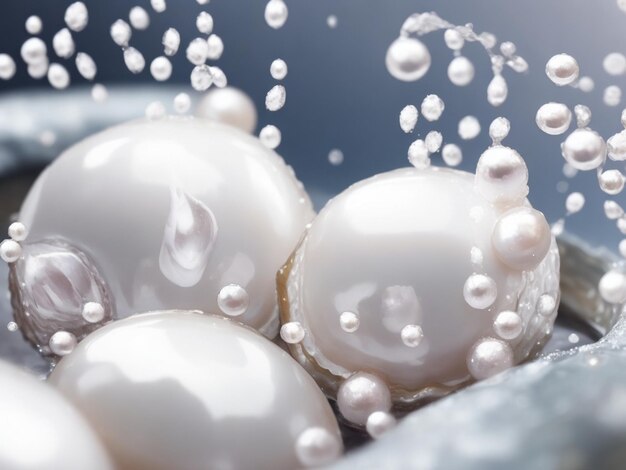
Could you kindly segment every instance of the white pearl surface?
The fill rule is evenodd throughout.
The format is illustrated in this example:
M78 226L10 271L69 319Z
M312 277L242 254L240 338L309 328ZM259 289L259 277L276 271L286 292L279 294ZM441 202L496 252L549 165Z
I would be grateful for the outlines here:
M52 387L29 375L11 364L0 360L0 414L2 418L2 425L0 429L0 467L4 470L23 470L52 469L75 470L113 470L113 466L104 448L88 423L70 403Z
M474 66L470 60L463 56L457 56L450 63L447 71L450 81L457 86L468 86L474 78L475 72Z
M342 449L336 420L326 399L309 375L281 349L255 332L227 319L190 312L171 311L138 315L108 325L89 336L78 345L74 352L61 360L48 380L76 406L96 430L119 468L148 468L153 470L235 468L276 469L299 468L296 446L299 436L311 427L324 429L336 441L336 449Z
M568 107L561 103L550 102L543 105L539 108L536 114L536 124L544 133L551 135L559 135L565 132L571 124L572 114Z
M249 96L239 89L231 87L215 89L208 92L203 99L199 102L195 111L196 116L216 121L234 126L248 133L252 133L255 129L257 124L257 111L254 103Z
M391 408L391 397L389 389L383 380L376 376L368 373L359 372L344 381L339 389L337 396L337 404L342 416L354 424L365 425L370 415L377 411L388 412Z
M386 67L390 74L397 79L403 81L415 81L423 77L429 69L431 64L431 57L429 52L425 45L417 39L406 37L399 37L389 46L386 56Z
M546 65L546 69L545 70L548 77L552 82L559 86L567 85L572 83L579 77L579 66L576 60L571 56L567 54L557 54L549 59Z
M487 149L481 156L477 165L475 181L476 189L490 202L503 205L518 204L525 199L528 193L528 169L523 159L514 149L500 145L496 145Z
M601 279L599 285L599 291L602 297L606 302L618 304L626 302L626 275L618 270L610 270Z
M583 171L595 169L602 165L606 158L607 152L607 146L603 138L596 132L587 128L579 128L572 132L566 139L562 146L562 155L569 164L575 168Z
M368 433L373 439L377 439L393 428L397 424L396 420L392 414L382 411L376 411L369 416L366 423L366 429Z
M114 127L81 142L64 153L38 179L22 206L20 219L30 230L25 247L31 242L47 239L59 239L81 248L93 262L106 285L117 319L139 312L173 308L187 308L218 312L218 295L224 286L237 283L250 295L248 309L237 319L270 335L277 331L275 274L297 243L305 226L315 214L304 190L280 157L253 137L231 127L198 119L168 117L158 121L137 121ZM84 303L78 302L78 316Z
M469 376L466 355L479 339L492 336L494 319L498 312L518 310L518 298L525 306L518 312L526 325L536 313L534 309L538 295L548 292L555 295L558 285L558 257L555 247L538 268L532 281L526 285L521 271L505 265L497 255L492 243L493 229L502 212L474 190L474 175L455 170L430 167L422 170L404 169L382 174L355 184L328 203L315 220L293 258L293 264L283 271L286 281L279 277L279 294L288 300L281 307L284 318L300 322L306 331L303 341L290 349L306 365L315 357L314 371L326 370L339 380L359 371L368 371L405 390L417 390L442 384L457 384ZM470 254L477 249L482 253L481 273L490 277L497 286L497 295L487 306L490 310L477 310L467 304L463 291L466 280L477 271ZM530 349L546 333L533 330L515 346L515 362L525 359ZM408 325L420 326L423 336L416 347L407 347L400 332ZM338 316L347 311L359 314L359 329L353 332L345 332L338 323ZM550 318L537 322L541 324L554 320Z
M513 353L510 347L506 342L497 339L487 338L477 343L468 356L468 367L473 377L478 380L482 380L497 374L509 368L513 365Z

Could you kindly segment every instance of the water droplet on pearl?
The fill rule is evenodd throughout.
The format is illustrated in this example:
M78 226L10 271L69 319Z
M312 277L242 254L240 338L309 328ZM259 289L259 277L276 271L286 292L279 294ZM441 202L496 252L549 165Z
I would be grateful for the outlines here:
M401 331L401 338L403 343L408 347L414 348L418 346L421 342L424 336L422 329L419 325L406 325Z

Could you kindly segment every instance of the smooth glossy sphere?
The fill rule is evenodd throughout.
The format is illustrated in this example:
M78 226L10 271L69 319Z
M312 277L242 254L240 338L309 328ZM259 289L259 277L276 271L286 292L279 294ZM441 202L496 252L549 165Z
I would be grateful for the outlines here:
M622 161L626 160L626 130L615 134L608 139L607 144L608 155L611 160L618 161Z
M554 317L536 319L535 305L540 294L549 293L558 299L558 256L555 245L541 264L529 276L504 264L497 255L492 244L493 228L503 212L475 191L473 174L445 168L430 167L421 170L410 168L381 174L355 184L329 202L313 222L301 244L279 274L278 282L281 316L285 321L300 322L306 333L301 342L290 346L291 353L323 384L336 386L356 372L366 371L381 377L392 389L416 392L441 386L446 390L460 386L469 376L466 362L467 354L479 339L494 335L493 322L499 311L516 311L527 325L531 322L542 330L531 328L515 344L515 362L521 361L544 335ZM463 292L466 281L475 272L493 279L497 293L489 288L487 297L473 291L484 303L476 304L478 311L466 302ZM347 334L338 320L343 311L358 314L359 328ZM401 332L409 325L419 326L423 335L415 347L408 347ZM337 389L329 387L331 397ZM480 269L474 262L480 258Z
M550 247L552 238L549 224L542 213L530 207L521 207L512 209L501 216L498 220L494 228L492 239L494 249L501 261L513 269L528 270L535 268L545 257Z
M472 274L467 280L464 285L463 292L465 300L472 309L483 310L489 308L495 301L497 297L497 283L490 277L483 274Z
M278 29L282 27L285 23L288 17L288 9L286 5L283 0L269 0L266 6L264 15L266 22L270 27L274 29Z
M23 470L52 469L75 470L113 470L113 466L104 448L88 423L70 403L52 387L7 362L0 361L0 414L2 418L2 425L0 429L0 467L4 470Z
M38 179L21 208L20 219L30 230L25 246L43 240L60 240L80 249L91 261L88 269L112 300L113 317L123 318L134 313L160 309L185 308L219 312L218 295L224 286L237 283L249 294L249 307L237 319L272 336L277 332L275 273L296 245L305 226L313 216L312 207L305 192L283 160L256 139L232 127L199 119L169 117L156 121L137 121L118 126L86 139L61 155ZM88 283L76 278L71 298L92 293L82 291ZM77 303L79 318L83 303ZM27 285L24 290L30 292L34 286Z
M14 222L9 226L8 230L8 234L10 238L18 242L24 241L26 237L28 233L27 228L20 222Z
M369 416L376 411L388 412L391 408L391 397L390 392L385 382L378 377L369 373L359 372L346 380L339 389L337 396L337 404L341 413L346 419L355 424L361 425L365 425Z
M97 431L119 468L174 469L252 468L259 469L291 469L300 466L295 446L301 433L312 426L324 429L333 437L340 439L336 420L326 399L306 372L281 349L253 331L221 317L189 312L159 312L135 316L106 326L83 340L72 354L62 359L48 380L76 406Z
M528 169L522 157L514 149L500 145L496 145L487 149L481 156L478 162L476 171L475 184L477 191L490 202L503 205L517 204L524 200L528 193Z
M522 318L515 312L509 311L505 311L500 313L499 313L494 322L494 330L499 337L506 340L512 340L517 338L522 334L524 326Z
M299 322L287 322L282 325L280 329L280 336L283 341L288 344L294 344L299 343L303 340L305 335L305 331L302 326Z
M50 350L54 355L61 356L65 356L69 354L73 351L77 344L77 338L73 333L65 331L60 331L53 334L49 342L49 346Z
M571 124L572 114L568 107L561 103L550 102L541 106L537 112L536 117L536 124L542 131L550 135L559 135L565 132Z
M377 439L396 426L397 422L393 415L387 412L381 411L376 411L369 416L366 423L366 429L368 433L373 439Z
M4 262L9 263L14 263L21 257L22 253L22 249L19 243L12 239L5 239L0 244L0 257Z
M569 164L575 168L583 171L595 169L602 165L606 158L607 152L607 146L603 138L596 132L590 129L584 128L578 128L570 134L562 145L562 155Z
M545 71L549 79L558 86L564 86L573 83L578 78L579 72L579 66L576 60L568 54L559 54L554 56L547 62Z
M470 60L463 56L457 56L450 63L447 71L450 81L457 86L468 86L474 78L475 72L474 66Z
M616 270L611 270L602 277L599 284L599 291L602 297L606 302L614 304L620 304L626 302L626 276L623 272Z
M220 290L217 301L220 309L226 315L235 317L244 314L248 308L250 300L248 294L244 288L236 284L230 284Z
M609 170L603 172L598 176L600 187L604 192L611 195L615 195L621 193L624 187L625 183L625 178L623 174L617 169Z
M341 455L342 449L342 445L340 439L337 435L330 432L327 429L319 427L313 427L304 431L298 438L296 445L296 452L300 463L306 467L318 467L329 464L336 460Z
M477 343L468 356L468 367L473 377L478 380L486 379L503 371L513 366L513 352L509 345L505 342L494 338L487 338Z
M201 117L231 125L240 129L248 133L252 133L255 129L257 124L257 112L254 103L249 96L239 89L231 87L212 90L199 102L195 111L196 116Z
M415 81L423 77L429 69L431 64L431 56L426 46L418 39L406 37L399 37L389 46L386 56L386 67L390 74L397 79L403 81Z

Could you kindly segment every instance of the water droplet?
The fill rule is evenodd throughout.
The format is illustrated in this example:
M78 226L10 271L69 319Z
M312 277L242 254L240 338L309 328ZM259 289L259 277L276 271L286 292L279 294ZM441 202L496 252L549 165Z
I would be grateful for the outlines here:
M196 19L196 26L199 32L207 35L212 33L214 25L214 21L212 16L208 13L203 11L199 13Z
M12 57L5 53L0 53L0 79L4 80L8 80L14 77L16 70L16 66L15 62Z
M602 165L605 160L607 152L607 146L605 142L599 134L591 129L583 128L579 128L570 134L562 145L562 154L565 159L570 165L579 170L585 171L595 169Z
M165 11L167 7L166 2L165 0L150 0L151 5L155 12L160 13L164 12Z
M106 87L104 85L100 84L96 84L92 87L91 94L92 98L95 102L100 103L101 103L107 100L108 96L108 91Z
M241 286L237 284L229 284L221 289L218 295L217 302L220 309L224 314L232 317L239 316L245 313L249 306L249 296L246 290Z
M79 32L83 30L87 26L89 17L87 8L84 3L79 1L72 4L66 9L64 17L65 22L72 31Z
M147 119L154 121L162 119L166 116L167 113L165 107L162 102L158 101L153 102L149 103L145 110L145 115Z
M442 99L438 96L434 94L430 94L425 97L421 104L421 113L426 120L432 122L438 120L441 116L445 108L445 105Z
M442 157L444 161L448 166L455 167L459 165L462 161L463 157L461 149L455 144L446 144L443 148L442 153Z
M388 48L386 56L386 66L389 73L398 80L405 81L415 81L423 77L429 69L431 64L431 57L429 52L425 45L417 39L408 37L401 36L394 41Z
M16 332L18 329L18 324L13 321L11 321L7 323L7 330L10 332Z
M196 38L191 41L186 50L186 56L189 61L190 62L195 65L201 65L205 63L208 57L209 47L207 40L200 38Z
M607 144L608 154L611 159L615 161L621 161L626 160L626 131L622 131L612 136L608 139Z
M509 58L514 56L517 50L516 46L513 42L507 41L501 43L500 48L501 53L506 57Z
M111 26L110 31L110 35L113 40L118 46L123 47L127 47L132 36L132 30L129 24L125 21L121 19L117 19Z
M276 80L283 80L287 76L288 70L287 65L285 61L281 59L275 59L271 64L270 69L270 73L272 77Z
M418 111L416 107L412 105L406 105L401 111L399 117L399 121L401 129L406 133L412 133L416 125L418 118Z
M566 199L565 206L567 211L569 215L574 214L582 210L585 204L585 198L583 194L579 192L570 193Z
M625 180L624 176L620 171L616 169L611 169L613 170L608 170L601 173L598 176L600 188L606 193L611 195L615 195L621 193L623 189L625 184Z
M611 220L615 220L621 218L624 214L624 210L617 202L610 200L605 201L603 206L606 217Z
M447 29L444 34L444 41L449 49L457 51L462 49L465 41L462 34L458 30L454 29Z
M76 56L75 62L77 69L81 76L87 80L93 80L97 73L97 68L96 64L90 55L80 52Z
M225 74L222 69L216 66L209 66L209 72L211 75L212 81L215 86L219 88L223 88L227 86L228 82Z
M457 86L468 86L474 78L475 72L474 66L470 60L463 56L457 56L450 63L447 71L450 81Z
M329 163L334 166L337 166L342 164L344 160L344 155L342 151L338 149L333 149L329 152L328 159Z
M546 65L546 74L552 82L559 86L564 86L572 83L579 77L579 66L576 60L571 56L567 54L557 54L549 59Z
M124 57L124 61L128 69L131 73L136 74L140 73L144 69L145 65L145 60L143 55L138 50L133 47L128 47L130 48L125 49L123 53Z
M40 17L35 15L33 15L28 17L25 23L25 28L28 33L32 35L37 35L41 33L43 25L42 21Z
M277 111L281 109L284 105L286 100L286 90L284 86L280 85L276 85L268 91L265 100L265 104L266 108L270 111Z
M476 138L480 134L481 128L480 124L477 118L473 116L466 116L459 121L458 128L458 133L460 137L464 140L470 140Z
M408 150L408 160L415 168L420 169L424 169L430 166L430 162L429 153L425 143L422 139L416 139L410 146Z
M179 32L173 28L168 28L165 32L162 38L162 44L164 47L164 51L165 55L170 56L175 55L178 51L181 41Z
M280 329L280 336L282 340L289 344L295 344L299 343L304 339L305 333L304 329L299 322L291 321L293 322L288 322L282 325Z
M603 68L609 75L616 76L622 75L626 73L626 58L623 54L618 52L613 52L615 53L610 53L604 58L603 63Z
M437 131L430 131L426 136L424 140L427 149L430 154L438 152L440 149L442 144L443 138L441 133Z
M537 112L535 121L538 127L547 134L552 135L559 135L565 132L570 126L572 117L572 113L566 105L560 103L550 102L541 106Z
M510 131L511 126L509 120L503 117L498 117L491 122L489 129L489 133L491 140L492 138L493 145L499 145L508 135Z
M190 110L191 106L191 100L190 96L186 93L178 93L174 99L174 110L179 114L185 114Z
M356 332L360 325L360 321L359 317L356 313L349 311L345 311L340 314L339 320L342 330L348 333Z
M622 93L621 89L617 86L611 85L604 90L603 99L604 102L607 106L614 107L619 105L621 101Z
M508 88L505 78L498 74L493 77L488 86L487 91L487 97L488 101L491 105L496 107L499 106L505 102L508 96Z
M204 91L208 89L212 84L212 76L210 72L209 67L205 64L194 67L192 71L190 77L191 84L194 89L198 91Z
M56 89L64 89L68 87L70 83L70 75L65 67L57 63L53 63L49 66L47 75L49 83Z
M222 56L224 49L224 45L221 37L215 34L211 34L207 39L208 49L207 55L209 60L218 60Z
M267 125L261 129L259 134L259 138L264 145L270 149L275 149L280 145L281 139L281 132L276 126L272 125Z
M463 292L464 298L468 305L475 309L482 310L489 308L495 301L497 297L497 287L495 281L488 276L481 274L471 274L465 282Z
M163 56L159 56L153 60L150 66L150 70L151 74L156 81L165 81L169 79L171 75L172 71L172 65L169 59Z
M45 44L41 39L37 38L30 38L24 42L21 47L21 56L25 63L29 65L35 64L43 62L47 59L47 48Z
M587 76L584 76L579 79L578 86L580 90L586 93L592 92L595 87L595 85L594 80Z
M138 30L144 30L148 28L150 24L150 18L148 12L143 8L139 6L136 6L130 9L129 16L129 20L132 27Z
M338 23L338 19L336 15L329 15L327 18L327 26L332 29L334 29L337 27Z
M419 325L406 325L401 331L401 338L403 343L408 347L414 348L418 346L421 342L424 336L422 329Z
M288 17L288 9L286 5L283 0L270 0L266 5L264 16L267 24L274 29L278 29L282 27L285 23Z

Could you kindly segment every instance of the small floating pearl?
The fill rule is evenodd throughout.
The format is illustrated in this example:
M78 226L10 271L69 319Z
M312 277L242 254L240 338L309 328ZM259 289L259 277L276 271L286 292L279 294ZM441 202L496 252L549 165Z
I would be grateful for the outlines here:
M430 94L425 97L421 104L421 112L424 118L428 121L432 122L438 120L441 116L445 108L445 104L442 99L438 96L434 94Z
M0 79L7 80L12 79L16 72L16 66L15 62L11 56L3 52L0 56Z
M498 145L507 137L509 133L511 128L509 120L503 117L498 117L491 122L489 129L489 135L492 140L493 145Z
M93 80L97 73L97 67L95 62L91 56L83 52L79 52L76 56L75 62L77 69L82 77L88 80Z
M338 149L333 149L329 152L328 156L328 160L331 165L336 166L340 165L343 163L344 159L344 155L342 151Z
M285 61L281 59L275 59L271 64L270 69L270 73L272 77L276 80L283 80L287 76L288 72L288 67Z
M205 64L194 67L192 71L190 77L191 84L194 89L198 91L205 91L212 85L213 81L209 68L206 64Z
M607 144L608 155L612 160L617 161L621 161L626 160L626 131L622 131L615 134L608 139Z
M425 142L420 139L416 139L410 146L408 150L408 157L409 161L415 168L419 169L423 169L427 168L430 164L429 152Z
M167 112L164 105L159 101L154 101L149 104L146 108L145 113L146 118L150 120L154 121L162 119L166 116Z
M499 73L493 77L488 86L487 91L487 98L489 103L493 106L499 106L505 102L508 96L508 86L505 79Z
M269 0L266 6L264 15L266 22L270 27L274 29L278 29L282 27L285 23L288 17L288 9L286 5L283 0Z
M54 333L50 339L49 344L50 350L56 355L61 356L65 356L71 353L75 348L77 344L77 340L74 334L66 331L59 331Z
M150 0L151 5L155 12L160 13L164 12L165 11L167 7L166 2L165 0Z
M408 37L399 37L389 46L386 56L386 66L389 73L395 78L402 81L415 81L423 77L429 69L431 64L431 57L429 52L425 45L417 39Z
M223 313L229 316L239 316L243 314L247 311L249 304L249 296L246 290L242 286L235 284L229 284L220 290L217 300L218 306Z
M604 210L605 214L608 219L613 220L618 219L624 215L624 210L619 204L614 201L609 200L604 202Z
M136 6L130 9L129 16L129 20L132 27L138 30L144 30L148 28L150 24L150 18L146 10L140 6Z
M572 83L579 77L579 66L576 60L572 56L565 54L558 54L549 59L546 65L546 74L552 82L559 86L567 85Z
M597 168L604 162L607 154L607 146L603 138L595 131L585 128L579 128L572 132L563 143L561 147L563 156L570 165L579 170L585 171Z
M173 56L177 53L180 46L180 41L181 41L179 32L173 28L168 28L165 32L162 38L162 44L164 47L164 51L165 55L169 56Z
M296 443L296 454L301 465L308 467L319 467L329 464L341 456L342 449L342 445L338 438L329 432L327 429L319 427L313 427L307 429L298 436Z
M421 342L424 336L422 329L419 325L406 325L401 331L401 338L403 343L408 347L414 348L418 346Z
M579 192L570 193L566 199L565 207L569 215L579 212L584 207L585 203L585 198L583 194Z
M612 170L608 170L601 173L598 178L600 187L604 192L611 195L615 195L621 193L624 187L625 183L625 179L623 174L618 170L614 169Z
M92 87L91 94L92 98L95 102L100 103L105 102L108 97L108 91L106 87L104 85L100 84L96 84Z
M446 144L442 150L442 157L445 163L449 166L454 167L459 165L462 161L463 157L461 149L455 144Z
M465 41L462 35L458 30L454 29L447 29L444 34L444 41L449 49L457 51L462 49Z
M208 57L209 47L206 39L200 38L194 38L189 44L186 50L186 56L189 61L190 62L195 65L201 65L205 63Z
M519 207L511 210L502 215L497 221L492 234L492 244L499 259L509 267L519 270L529 270L535 268L544 258L550 248L551 240L551 234L550 227L542 213L530 207Z
M143 55L138 50L133 47L128 47L130 48L125 49L123 54L124 56L124 61L128 69L131 73L136 74L140 73L144 69L145 65L145 60Z
M467 363L469 371L474 378L478 380L486 379L503 371L513 366L513 352L508 344L500 340L492 338L486 338L476 343L470 352Z
M584 105L575 105L574 111L577 121L577 125L580 129L580 127L586 127L589 125L592 116L590 108Z
M39 38L30 38L22 44L20 52L21 56L25 63L30 65L42 62L46 59L47 48L44 42Z
M528 169L523 159L514 149L499 145L488 148L478 160L475 179L475 186L477 190L484 198L493 203L506 204L513 204L521 201L528 195Z
M299 343L304 339L305 333L304 329L299 322L289 322L282 325L280 331L280 336L286 343L291 344L295 344Z
M52 87L56 89L64 89L68 87L70 83L70 77L69 73L65 67L57 63L53 63L49 65L47 76L48 76L48 80Z
M20 222L14 222L9 226L8 230L8 234L10 238L17 242L20 242L25 240L28 234L28 231L25 225Z
M441 133L437 131L430 131L426 136L424 140L427 149L430 154L438 152L442 144L443 138Z
M41 33L43 25L40 16L33 15L28 17L25 23L25 28L28 33L32 35L36 35Z
M601 296L606 302L614 304L620 304L626 302L626 274L616 270L610 270L601 279L599 285L599 291Z
M603 67L606 72L610 75L617 76L622 75L626 73L626 58L623 54L618 52L610 53L603 59Z
M551 135L559 135L565 132L571 124L572 114L568 107L561 103L550 102L541 106L537 112L536 117L536 124L544 133Z
M455 86L468 86L474 78L475 72L474 66L470 60L463 56L458 56L453 59L448 66L447 73L450 80Z
M121 19L118 19L111 25L110 30L110 35L113 40L118 46L123 47L127 47L130 40L132 36L132 30L129 24L125 21Z
M523 330L523 322L520 316L516 312L510 311L504 311L499 313L494 322L493 327L496 334L501 338L507 340L512 340L518 338L521 334Z
M83 2L78 1L72 4L66 9L65 13L64 20L68 27L72 30L78 32L82 31L88 24L88 12L87 8Z
M203 11L199 13L196 19L196 26L199 32L206 34L211 34L213 30L214 25L214 21L212 16L208 13Z
M87 322L92 323L97 323L103 320L105 314L105 310L102 304L95 302L87 302L83 307L82 312L82 316Z
M555 311L556 307L556 299L552 295L546 294L542 294L539 298L537 302L537 311L540 315L544 316L548 316L552 315Z
M390 392L386 384L378 376L363 372L358 372L347 379L341 384L337 396L337 404L342 416L354 424L365 425L369 416L376 411L388 412L391 408L391 397Z
M417 123L418 117L418 112L417 108L413 105L407 105L401 110L399 117L399 121L401 129L406 133L412 133Z
M360 321L359 317L356 313L348 311L342 312L339 319L342 330L348 333L352 333L358 330L360 325Z
M586 93L590 93L595 87L595 85L594 80L587 76L584 76L579 79L578 86L580 90Z
M491 277L480 274L472 274L466 281L464 285L463 292L464 298L468 305L477 310L483 310L489 308L495 301L497 297L497 287L496 283Z
M366 427L367 432L373 439L377 439L396 426L397 422L393 415L387 412L381 411L376 411L367 418Z
M259 138L263 144L267 147L271 149L275 149L280 145L281 141L281 132L276 126L272 125L267 125L261 129L259 134Z
M208 51L207 55L208 59L213 60L218 60L222 56L224 49L224 45L221 37L215 34L211 34L207 39Z
M7 263L13 263L17 261L21 257L22 253L22 249L20 245L16 240L6 239L0 243L0 258Z
M185 114L190 110L191 106L191 99L188 94L183 92L176 95L173 102L174 110L179 114Z
M603 98L604 103L608 106L614 107L619 105L621 101L622 93L621 89L618 86L612 85L607 87L604 91Z
M169 79L171 75L172 71L172 66L171 62L167 58L163 56L159 56L152 61L150 66L150 70L151 74L156 81L165 81Z
M285 104L286 100L286 90L284 86L280 85L276 85L268 91L266 96L265 101L266 108L270 111L277 111L281 109Z
M472 116L466 116L459 121L458 128L458 133L460 137L464 140L470 140L476 138L480 134L481 128L480 123L476 117Z

